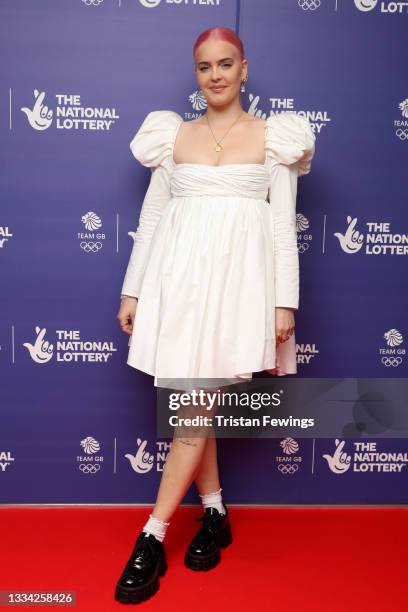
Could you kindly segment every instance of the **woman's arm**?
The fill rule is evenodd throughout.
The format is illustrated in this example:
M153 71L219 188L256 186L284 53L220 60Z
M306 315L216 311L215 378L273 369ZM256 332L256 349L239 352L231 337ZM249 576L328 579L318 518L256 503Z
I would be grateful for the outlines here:
M141 209L138 226L134 238L134 242L121 291L121 296L138 297L148 259L150 244L156 227L161 217L166 206L171 198L170 181L169 173L166 167L159 165L151 169L151 179Z
M297 310L299 305L299 258L297 244L296 217L296 206L298 171L298 162L288 165L277 163L272 167L270 173L269 200L274 223L274 254L275 276L275 293L276 301L275 306Z

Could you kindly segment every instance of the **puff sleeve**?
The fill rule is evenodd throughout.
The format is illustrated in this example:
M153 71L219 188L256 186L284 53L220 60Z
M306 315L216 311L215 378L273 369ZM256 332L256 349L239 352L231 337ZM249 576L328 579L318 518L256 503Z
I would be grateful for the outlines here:
M170 178L173 163L173 147L179 125L183 122L182 117L173 111L163 110L149 112L131 142L130 147L133 156L143 165L151 169L151 178L141 208L138 225L134 237L134 242L120 294L138 298L148 258L151 241L156 227L166 206L171 199Z
M293 113L281 113L267 118L265 140L269 172L269 200L273 217L274 237L275 307L289 307L297 310L299 306L299 258L297 245L296 214L297 178L309 173L311 168L311 161L315 152L315 136L308 120Z

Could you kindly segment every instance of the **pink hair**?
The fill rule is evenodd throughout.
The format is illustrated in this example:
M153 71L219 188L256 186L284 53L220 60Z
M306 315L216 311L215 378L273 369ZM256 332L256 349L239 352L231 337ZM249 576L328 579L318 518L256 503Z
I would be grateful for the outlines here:
M235 46L238 50L240 54L240 59L243 60L244 58L244 49L242 41L238 35L232 30L228 28L224 27L214 27L206 30L201 33L196 40L193 49L193 55L195 55L196 50L202 43L212 39L217 40L221 40L229 43Z

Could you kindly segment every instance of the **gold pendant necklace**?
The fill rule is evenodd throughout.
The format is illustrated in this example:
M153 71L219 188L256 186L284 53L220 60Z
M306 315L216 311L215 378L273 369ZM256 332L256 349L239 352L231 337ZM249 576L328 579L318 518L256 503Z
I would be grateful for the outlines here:
M220 140L217 140L212 129L207 116L207 112L205 115L208 125L216 143L217 143L214 149L216 152L220 152L223 148L221 144L221 142L226 136L229 132L235 123L237 123L243 113L243 111L242 110L240 114L238 117L230 127L228 130Z

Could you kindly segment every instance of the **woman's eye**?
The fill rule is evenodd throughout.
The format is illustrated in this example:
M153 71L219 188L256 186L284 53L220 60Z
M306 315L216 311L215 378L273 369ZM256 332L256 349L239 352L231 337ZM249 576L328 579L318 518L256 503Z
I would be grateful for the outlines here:
M220 66L226 67L228 68L232 66L232 64L225 63ZM200 68L200 71L204 71L204 70L209 67L206 66L204 66Z

